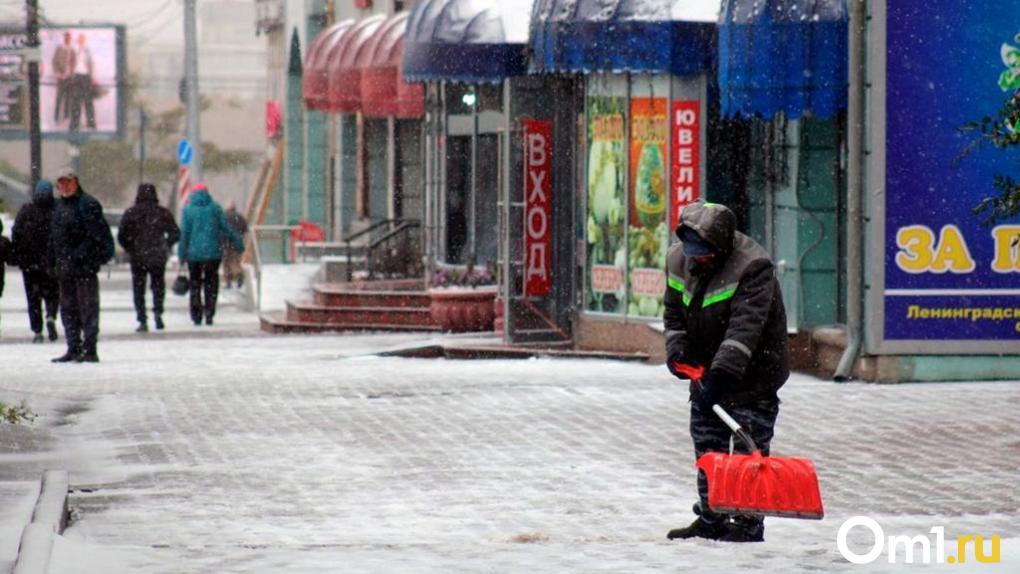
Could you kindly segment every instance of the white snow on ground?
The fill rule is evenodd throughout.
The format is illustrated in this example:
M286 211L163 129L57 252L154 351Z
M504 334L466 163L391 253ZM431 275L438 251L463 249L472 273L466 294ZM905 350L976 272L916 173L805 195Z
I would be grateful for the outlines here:
M925 476L894 477L882 471L883 454L851 451L861 438L840 436L853 426L815 430L797 427L837 424L832 415L845 406L904 409L916 402L907 388L836 387L799 376L791 382L775 445L778 451L814 457L820 467L830 515L824 522L771 520L766 544L736 547L712 542L668 543L663 532L688 519L694 478L682 394L661 368L597 361L455 361L341 357L406 342L412 335L202 340L179 350L177 358L138 340L108 342L101 366L51 367L36 347L26 345L4 388L81 398L88 406L70 425L55 431L68 451L90 453L68 461L75 487L94 490L73 495L78 520L58 545L53 572L111 571L140 572L650 572L689 569L704 571L901 571L908 566L881 564L865 569L845 563L835 551L835 534L844 519L860 511L879 520L890 534L921 533L940 523L950 532L1009 536L1002 558L1016 557L1017 517L989 507L990 515L923 514L977 498L961 468L933 493L944 492L949 501L930 503L915 490ZM932 404L950 408L950 385L920 385ZM860 465L868 481L833 475L838 460ZM998 400L1016 388L984 384L972 389ZM926 474L950 461L917 460L916 472ZM973 415L975 404L955 405L961 419ZM1002 498L1015 509L1016 493L999 493ZM991 485L1003 479L988 467ZM820 418L804 409L828 409ZM908 426L924 420L907 414Z

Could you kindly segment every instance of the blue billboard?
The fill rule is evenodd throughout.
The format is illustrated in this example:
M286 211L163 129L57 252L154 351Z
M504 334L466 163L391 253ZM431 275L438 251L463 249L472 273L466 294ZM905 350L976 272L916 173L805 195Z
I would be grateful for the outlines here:
M983 198L1001 193L993 184L997 175L1020 179L1020 147L999 149L989 144L968 148L979 136L962 128L987 116L995 118L1005 102L1020 86L1020 3L979 0L930 0L923 2L891 1L887 4L887 120L886 129L884 339L889 340L966 341L997 341L1020 340L1020 225L1020 218L985 227L972 210Z

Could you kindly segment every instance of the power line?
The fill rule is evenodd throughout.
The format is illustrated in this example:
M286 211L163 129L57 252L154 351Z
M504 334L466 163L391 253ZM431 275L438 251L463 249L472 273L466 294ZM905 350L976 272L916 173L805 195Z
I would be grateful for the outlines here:
M140 27L151 21L165 11L169 7L173 5L173 0L168 0L161 5L161 6L138 19L133 22L125 24L129 27Z

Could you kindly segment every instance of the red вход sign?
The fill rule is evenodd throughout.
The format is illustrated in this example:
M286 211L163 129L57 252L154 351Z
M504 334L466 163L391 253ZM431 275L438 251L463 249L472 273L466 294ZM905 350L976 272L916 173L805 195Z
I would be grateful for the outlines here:
M549 295L551 283L551 186L552 122L547 120L525 120L523 124L524 134L525 198L524 244L525 266L524 296L542 297Z

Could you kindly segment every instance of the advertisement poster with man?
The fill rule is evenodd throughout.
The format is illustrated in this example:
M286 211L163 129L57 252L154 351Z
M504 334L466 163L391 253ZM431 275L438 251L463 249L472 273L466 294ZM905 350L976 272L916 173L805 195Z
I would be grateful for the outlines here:
M43 134L84 133L116 133L118 129L119 94L118 87L118 36L116 27L56 27L40 29L41 57L40 114Z

